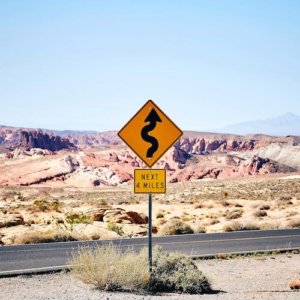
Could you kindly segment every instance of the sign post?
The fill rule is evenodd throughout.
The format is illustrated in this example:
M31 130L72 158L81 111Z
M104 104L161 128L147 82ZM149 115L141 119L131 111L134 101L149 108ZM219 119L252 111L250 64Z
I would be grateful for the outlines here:
M152 100L148 100L146 103L130 120L118 133L118 135L137 155L149 168L149 169L135 169L134 176L134 192L148 194L148 240L149 238L148 249L149 272L152 273L152 193L166 193L166 169L151 169L151 168L174 143L183 133L168 117Z
M151 274L152 270L152 193L149 193L148 202L148 253L149 271Z

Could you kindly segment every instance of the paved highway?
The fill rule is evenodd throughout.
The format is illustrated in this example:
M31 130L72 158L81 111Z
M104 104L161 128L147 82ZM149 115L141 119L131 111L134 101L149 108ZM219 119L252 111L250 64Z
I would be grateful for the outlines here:
M237 253L267 251L293 249L300 249L300 228L293 230L248 231L224 233L180 235L176 236L158 237L153 238L153 245L160 245L164 250L180 252L192 256L208 256L215 255L219 253ZM42 244L27 245L5 246L0 247L0 275L26 274L26 273L58 270L68 265L68 261L74 251L80 247L94 247L110 241L90 241L86 242L69 242ZM121 239L111 241L115 245L119 245L123 250L129 247L138 250L147 246L147 237L145 238Z

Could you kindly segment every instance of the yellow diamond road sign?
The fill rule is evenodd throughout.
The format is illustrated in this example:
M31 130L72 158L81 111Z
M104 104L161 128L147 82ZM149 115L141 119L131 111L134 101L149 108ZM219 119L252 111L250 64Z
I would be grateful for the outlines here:
M165 193L166 191L166 170L164 169L135 169L134 172L134 192L137 193Z
M151 99L149 100L118 133L119 137L145 162L148 167L153 166L157 161L175 142L183 133Z

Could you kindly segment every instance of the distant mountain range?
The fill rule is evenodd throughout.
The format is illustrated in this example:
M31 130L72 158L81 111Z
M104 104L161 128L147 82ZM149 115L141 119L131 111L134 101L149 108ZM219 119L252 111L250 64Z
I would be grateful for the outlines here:
M255 134L260 134L276 136L284 136L291 135L300 136L300 116L292 113L287 113L280 116L274 118L270 118L262 120L244 122L223 127L214 129L209 132L240 135ZM65 137L73 137L87 135L94 135L107 133L109 135L117 135L117 131L112 131L104 132L89 130L57 130L41 129L41 130ZM2 125L0 125L0 129L11 128L18 129L18 127L14 127ZM23 128L27 130L32 128Z
M54 130L39 128L24 128L24 129L28 130L29 129L35 130L39 130L39 129L46 132L51 132L59 136L73 136L87 134L85 135L93 134L97 134L98 132L99 131L89 130ZM0 125L0 128L21 128L23 127L16 127L12 126Z
M292 113L286 113L286 114L273 118L263 119L265 120L259 120L230 125L225 127L219 128L212 130L215 132L230 133L242 135L251 134L262 134L278 136L295 135L300 135L300 116Z

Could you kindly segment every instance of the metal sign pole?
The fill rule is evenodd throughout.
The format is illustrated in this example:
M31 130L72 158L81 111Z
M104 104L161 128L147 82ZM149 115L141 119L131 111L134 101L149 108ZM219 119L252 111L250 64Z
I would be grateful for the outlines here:
M148 100L146 103L130 120L118 133L118 135L137 155L150 169L175 142L183 133L152 100ZM148 203L149 207L148 226L149 234L148 232L149 244L148 254L149 266L149 272L152 273L152 193L165 193L165 172L161 175L160 180L163 179L164 184L158 185L158 172L154 178L153 174L141 176L138 183L134 186L135 193L148 193L149 197ZM159 130L154 132L154 136L148 135L159 125ZM149 148L145 150L145 143L149 144ZM156 180L156 184L152 184L154 179ZM142 182L146 182L146 184L139 184ZM136 171L135 173L135 181L136 179Z
M148 245L148 252L149 270L150 274L152 271L152 193L149 193L148 206L148 215L149 213L148 220L148 240L149 238Z

